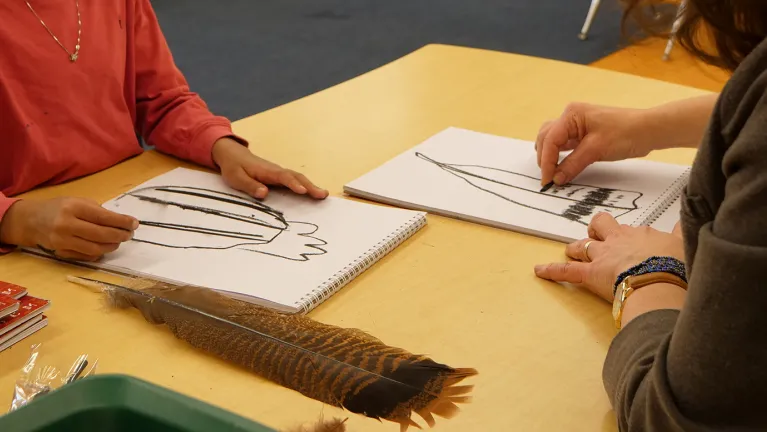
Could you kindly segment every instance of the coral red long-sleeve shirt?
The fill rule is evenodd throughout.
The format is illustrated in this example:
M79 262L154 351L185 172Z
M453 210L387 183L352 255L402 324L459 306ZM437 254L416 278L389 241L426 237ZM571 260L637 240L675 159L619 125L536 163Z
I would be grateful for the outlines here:
M42 185L54 184L96 172L142 152L137 133L160 151L213 168L211 152L214 142L223 136L232 136L231 124L227 119L213 115L202 100L190 90L184 77L176 67L149 0L79 0L82 25L81 48L76 62L70 62L68 54L56 42L22 0L0 1L0 220L15 200L8 197ZM35 11L68 50L74 52L77 39L78 26L75 0L28 0Z

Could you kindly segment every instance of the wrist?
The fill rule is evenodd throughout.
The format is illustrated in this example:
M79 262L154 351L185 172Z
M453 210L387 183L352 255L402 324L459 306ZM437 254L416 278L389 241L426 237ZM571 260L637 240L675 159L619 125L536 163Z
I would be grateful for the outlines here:
M653 286L659 286L666 287L670 285L675 286L683 290L687 290L687 282L678 276L664 272L655 272L647 273L636 276L630 275L623 280L614 295L612 313L616 328L620 328L627 322L625 316L625 308L629 299L646 288ZM660 306L651 309L666 308ZM655 292L656 288L649 291Z
M33 212L34 203L26 200L19 200L10 206L0 222L0 244L19 246L28 246L35 243L31 241L32 237L29 227Z
M222 154L224 150L223 147L225 147L226 143L223 138L216 140L211 148L211 155L214 165L220 168L221 166L221 160L223 159Z
M620 325L622 329L632 320L641 315L655 310L666 309L682 309L686 298L686 290L674 284L660 282L645 286L635 291L626 301L624 306Z
M654 150L677 148L697 148L700 144L719 96L714 94L669 102L659 106L643 110L643 133L652 135Z
M687 282L686 273L686 268L683 262L675 257L667 256L653 256L628 269L617 276L613 288L613 296L614 298L619 287L628 277L632 276L636 277L654 273L667 273L680 279L685 283Z
M230 137L222 137L215 141L211 149L211 156L214 164L219 168L226 164L229 159L231 154L242 149L247 149L245 145Z
M635 110L632 115L631 121L630 136L636 141L634 147L635 153L634 157L643 157L649 155L652 151L661 150L674 147L673 140L669 140L669 133L664 130L669 122L667 114L663 112L662 107L656 107L652 108Z

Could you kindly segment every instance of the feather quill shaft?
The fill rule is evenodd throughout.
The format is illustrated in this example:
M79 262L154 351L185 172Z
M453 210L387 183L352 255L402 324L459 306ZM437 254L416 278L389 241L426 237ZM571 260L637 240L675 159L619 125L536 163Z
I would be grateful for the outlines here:
M144 291L109 283L86 278L80 278L88 281L100 283L106 285L108 290L113 290L124 291L129 294L144 297L150 302L157 300L174 307L182 309L231 326L247 332L251 332L258 336L300 351L306 354L319 357L327 361L338 362L336 360L321 354L283 340L240 324L206 312L169 299L150 294ZM348 364L343 365L365 373L369 373L375 376L375 378L390 381L394 383L404 385L415 389L415 387L402 383L398 382L387 377L375 374L368 371L357 366Z
M133 288L85 278L69 278L73 282L91 287L100 286L113 306L122 308L133 307L140 311L146 320L154 324L166 324L175 336L199 348L254 371L262 377L322 402L373 418L398 422L404 432L410 426L421 427L410 418L415 411L432 427L435 423L433 415L449 418L458 413L457 403L468 402L472 386L456 386L458 382L477 373L475 369L455 369L399 348L389 346L361 330L341 328L320 323L304 316L282 314L267 308L233 299L211 290L192 287L180 287L153 281L140 281L145 287Z

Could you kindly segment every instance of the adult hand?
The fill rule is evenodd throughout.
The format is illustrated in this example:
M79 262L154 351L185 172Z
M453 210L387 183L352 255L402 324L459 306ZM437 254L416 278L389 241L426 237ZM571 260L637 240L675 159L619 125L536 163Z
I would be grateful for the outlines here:
M588 227L589 238L583 239L567 245L565 251L567 256L576 261L564 263L552 263L535 267L535 272L538 277L558 282L566 282L582 286L586 288L608 301L613 301L613 286L618 276L630 268L653 256L670 256L684 261L683 241L680 234L669 234L647 227L632 227L621 225L608 213L599 213L593 218ZM588 255L584 246L589 242Z
M558 185L566 184L573 179L592 163L599 161L612 161L645 156L653 150L654 143L647 130L642 130L640 119L642 110L609 107L578 103L569 104L558 119L546 123L542 126L536 139L537 161L541 171L541 185L554 181ZM559 165L560 152L573 150Z
M42 201L32 201L24 200L18 201L10 207L0 223L0 242L17 246L42 247L61 258L88 261L95 261L105 254L116 250L122 242L130 240L139 223L135 218L106 210L94 201L80 198L65 197Z
M222 138L215 143L212 152L214 162L220 167L222 176L226 184L233 188L260 199L266 197L268 190L267 185L277 185L284 186L298 194L307 194L316 199L325 199L328 195L328 191L317 187L302 174L282 167L252 154L248 148L229 138Z

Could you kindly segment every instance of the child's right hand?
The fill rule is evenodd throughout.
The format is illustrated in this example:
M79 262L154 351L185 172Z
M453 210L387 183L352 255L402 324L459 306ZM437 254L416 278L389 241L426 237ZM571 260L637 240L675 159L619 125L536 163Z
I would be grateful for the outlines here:
M65 197L41 201L23 200L17 202L10 207L0 223L0 243L30 247L42 247L55 252L56 257L85 261L95 261L105 254L117 250L120 244L131 239L139 224L138 220L130 216L119 214L105 209L93 201L80 198Z

